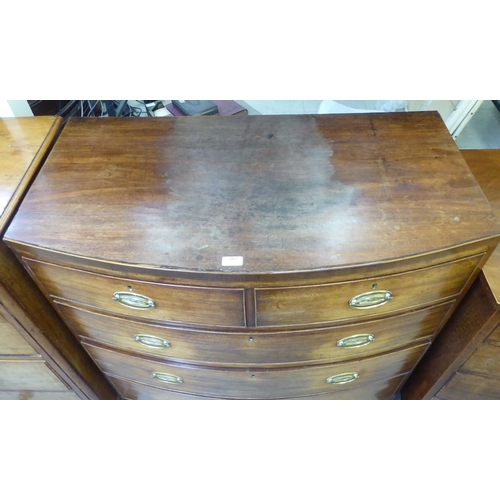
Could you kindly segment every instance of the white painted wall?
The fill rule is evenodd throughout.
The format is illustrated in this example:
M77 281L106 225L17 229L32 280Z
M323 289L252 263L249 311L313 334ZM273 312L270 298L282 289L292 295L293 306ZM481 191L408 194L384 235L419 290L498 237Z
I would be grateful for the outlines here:
M33 116L33 114L27 100L0 100L0 117L18 117Z

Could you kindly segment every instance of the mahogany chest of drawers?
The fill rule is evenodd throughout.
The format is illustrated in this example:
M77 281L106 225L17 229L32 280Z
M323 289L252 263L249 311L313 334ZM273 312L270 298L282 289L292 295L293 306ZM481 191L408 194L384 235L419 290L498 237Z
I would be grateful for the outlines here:
M132 119L70 119L7 232L6 241L77 338L124 399L283 399L389 399L396 395L488 259L500 239L500 227L488 203L437 113L405 113L397 114L207 117Z
M497 247L482 271L442 331L438 340L426 354L420 366L415 370L404 389L402 396L406 399L456 399L461 400L500 399L500 247ZM463 150L462 154L491 204L498 218L500 214L500 150Z
M49 399L53 400L116 398L115 391L72 335L5 243L0 240L0 400L27 399ZM12 217L41 165L59 130L61 119L52 117L12 118L0 119L0 237L4 234Z

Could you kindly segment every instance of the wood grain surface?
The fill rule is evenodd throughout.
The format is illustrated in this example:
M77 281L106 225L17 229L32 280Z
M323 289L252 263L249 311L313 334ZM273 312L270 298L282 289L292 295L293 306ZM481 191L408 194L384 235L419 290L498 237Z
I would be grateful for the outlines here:
M461 154L467 162L473 174L483 190L493 209L496 216L500 219L500 149L486 149L482 150L462 150ZM484 275L488 283L490 290L500 308L500 248L497 248L484 267Z
M63 252L101 260L162 268L231 273L269 273L341 267L391 260L434 251L500 234L500 226L481 190L436 112L344 115L192 117L188 120L128 119L70 119L7 234L7 238ZM243 266L222 266L223 256L243 256Z
M472 400L477 399L500 399L500 252L497 247L467 294L402 390L402 398L427 398ZM466 150L460 151L491 204L496 216L500 217L500 149L492 150Z
M331 393L323 393L319 395L307 396L300 398L292 398L295 400L366 400L391 399L395 394L399 386L404 382L405 377L404 375L380 381L353 389ZM142 400L213 400L213 398L193 395L175 391L171 391L151 386L114 377L110 377L110 380L125 399Z
M176 322L212 324L222 326L245 326L244 297L242 289L231 289L200 287L190 287L178 285L166 285L114 278L34 261L27 261L42 288L52 297L65 298L82 304L99 307L112 312L138 317ZM144 310L132 309L121 304L113 299L115 292L127 292L129 291L150 298L156 303L153 308Z
M321 286L256 289L256 325L261 326L308 324L346 320L354 321L372 316L378 316L396 311L420 306L460 294L468 278L475 270L482 256L476 256L444 265L431 267L423 270L344 283ZM375 289L389 291L394 297L386 303L379 306L365 309L355 309L349 305L349 301L360 294L371 292Z
M180 365L172 363L153 361L138 357L132 356L83 341L82 345L86 348L98 365L106 374L132 381L194 395L242 399L256 399L298 397L354 389L371 383L401 375L411 371L424 353L429 344L422 344L363 360L356 360L337 364L269 370L261 368L232 369L191 365ZM326 382L329 377L358 371L360 377L349 383L335 385ZM183 382L170 384L152 377L153 372L166 373L180 378Z
M34 118L0 118L0 236L2 235L8 222L29 184L33 179L60 126L62 119L49 116Z
M437 112L344 115L193 117L185 120L135 119L70 119L7 232L6 240L94 360L124 398L174 398L176 392L184 398L337 398L391 398L403 384L479 272L500 239L500 223ZM366 333L365 327L376 333L373 345L358 354L340 354L334 341ZM152 298L156 308L147 311L128 310L112 299L114 292L128 291ZM348 304L354 296L388 289L394 298L382 306L356 310ZM169 340L171 351L160 354L136 343L135 336L146 334ZM330 376L350 377L350 371L360 374L349 383L336 386L326 382ZM436 383L430 371L426 383ZM449 351L468 348L458 344Z
M232 366L282 366L288 364L314 364L354 359L402 347L416 341L432 337L452 305L450 302L421 310L384 319L331 328L322 328L293 331L235 329L229 332L192 330L153 325L118 317L112 317L100 311L93 312L58 302L58 308L74 330L83 340L88 339L118 349L152 358L205 365ZM336 345L339 340L356 335L373 335L373 341L362 346L353 348L343 348ZM169 342L167 347L150 347L135 340L136 335L146 335Z
M81 347L13 253L2 240L0 244L0 342L0 386L3 399L48 399L50 393L54 399L83 399L116 398L116 393L96 367L88 355ZM19 205L37 174L59 130L62 118L45 116L41 117L0 119L0 238L4 234Z
M22 355L39 357L39 356L26 340L15 330L11 324L6 321L0 313L0 356L11 355Z
M438 399L451 400L489 400L500 399L499 380L492 378L474 374L457 372L453 376L443 387L437 394Z

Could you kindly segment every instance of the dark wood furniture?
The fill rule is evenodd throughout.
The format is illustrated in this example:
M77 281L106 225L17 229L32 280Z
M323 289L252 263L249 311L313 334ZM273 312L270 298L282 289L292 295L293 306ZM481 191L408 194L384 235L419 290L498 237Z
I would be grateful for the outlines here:
M463 400L486 399L500 399L500 248L497 248L458 308L445 327L437 340L427 353L402 391L402 397L409 399L458 399ZM462 154L491 204L497 216L500 217L500 150L462 150Z
M116 393L72 335L8 247L0 240L0 399L83 399L116 398ZM0 236L2 236L53 142L62 121L53 117L0 119Z
M195 117L182 120L140 119L70 119L8 230L5 240L76 336L124 399L277 398L332 399L392 398L397 393L481 269L499 241L500 227L488 203L437 113L286 116Z

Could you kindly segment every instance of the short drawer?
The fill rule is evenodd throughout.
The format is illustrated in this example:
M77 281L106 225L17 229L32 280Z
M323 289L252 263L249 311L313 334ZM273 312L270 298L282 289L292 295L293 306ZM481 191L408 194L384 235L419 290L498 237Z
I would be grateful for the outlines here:
M160 284L110 277L32 260L25 259L38 281L50 296L64 298L68 300L129 316L181 323L190 323L223 326L245 326L244 299L244 291L240 289L198 287Z
M331 284L281 288L264 288L255 290L256 304L256 322L258 326L298 325L360 319L371 316L385 314L419 306L458 295L484 255L478 255L446 264L404 273L364 280Z
M424 344L368 359L335 364L281 369L224 369L217 367L211 368L153 361L97 346L86 342L81 342L97 364L105 374L136 382L189 394L225 398L250 399L281 398L298 397L354 389L381 380L397 376L411 371L427 349L428 344Z
M337 361L357 358L395 349L416 340L432 336L452 305L447 303L385 319L369 321L350 326L294 331L259 331L220 333L206 331L184 330L151 325L109 316L57 303L58 307L75 332L82 337L118 348L162 359L192 362L200 364L237 365L266 364L271 365L325 361Z
M303 397L293 399L316 400L381 400L393 397L406 377L404 375L387 380L384 380L353 389L349 390ZM150 386L113 377L107 377L124 399L141 400L213 400L214 398L199 396L166 390Z

